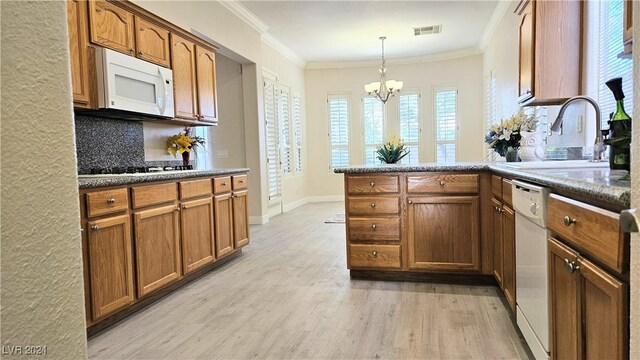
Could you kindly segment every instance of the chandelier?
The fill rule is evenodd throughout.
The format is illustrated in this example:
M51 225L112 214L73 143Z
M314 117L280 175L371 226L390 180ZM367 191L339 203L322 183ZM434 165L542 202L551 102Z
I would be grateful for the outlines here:
M374 95L378 98L384 103L391 97L402 89L403 85L403 81L390 80L386 80L386 70L384 54L384 41L387 37L383 36L379 38L382 43L382 63L379 69L380 77L380 81L374 82L369 83L364 85L365 91L370 95Z

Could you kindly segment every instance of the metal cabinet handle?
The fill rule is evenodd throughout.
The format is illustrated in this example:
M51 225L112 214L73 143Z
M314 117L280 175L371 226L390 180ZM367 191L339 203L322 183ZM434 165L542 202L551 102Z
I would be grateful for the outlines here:
M141 57L142 56L144 55L143 51L139 51L138 53Z
M574 273L580 269L579 265L577 265L575 261L570 261L570 260L565 258L564 261L564 266L570 273Z
M445 182L443 181L439 181L439 185L442 186L446 185L445 184Z
M99 232L100 228L98 225L93 225L91 228L92 230L97 232L98 230Z
M370 207L371 205L371 208L375 208L376 204L375 203L371 203Z
M376 252L378 251L373 250L372 252L372 256L376 257L378 253Z
M565 226L567 226L568 227L577 222L577 220L572 218L569 216L565 216L563 221Z
M244 183L244 180L239 180L240 183Z
M377 228L376 224L372 224L371 227L375 232L376 226Z
M375 186L375 182L372 181L370 184L371 187L374 187Z
M184 205L183 204L182 209L188 209L189 208L188 205Z
M115 198L111 197L112 198L107 199L107 203L112 204L114 204L116 202Z
M132 47L129 51L130 53L134 53L135 51L134 47L133 49Z
M228 183L224 182L220 185L225 186L227 186L227 184Z
M180 212L181 210L181 208L180 207L176 207L175 210L176 212Z
M413 200L409 200L408 202L409 204L413 204Z
M639 231L638 226L638 221L636 211L636 209L629 209L621 212L620 217L620 227L622 232L629 233L635 233Z

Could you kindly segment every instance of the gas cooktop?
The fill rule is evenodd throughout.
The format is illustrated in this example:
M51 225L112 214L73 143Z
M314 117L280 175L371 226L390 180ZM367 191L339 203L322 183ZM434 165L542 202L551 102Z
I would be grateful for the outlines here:
M131 176L143 176L154 175L162 173L181 173L194 171L192 164L187 166L176 166L154 167L123 167L101 168L95 168L91 169L90 174L81 174L77 176L80 178L112 177Z

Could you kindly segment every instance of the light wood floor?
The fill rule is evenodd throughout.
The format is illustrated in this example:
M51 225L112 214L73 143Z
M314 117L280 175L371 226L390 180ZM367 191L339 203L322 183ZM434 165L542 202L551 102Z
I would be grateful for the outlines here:
M345 263L345 237L343 224L324 224L324 220L341 211L342 203L322 203L307 205L272 219L269 224L251 227L251 243L240 258L179 290L89 340L90 357L94 359L286 359L293 358L352 359L356 358L445 359L526 359L527 355L496 289L490 286L478 286L350 280Z

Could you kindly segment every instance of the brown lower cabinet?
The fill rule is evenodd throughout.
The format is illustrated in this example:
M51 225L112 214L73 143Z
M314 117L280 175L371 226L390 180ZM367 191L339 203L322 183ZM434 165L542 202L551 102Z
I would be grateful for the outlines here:
M576 251L553 238L549 238L549 297L551 324L551 359L623 359L628 356L628 287L606 271L583 257Z
M248 190L234 192L233 197L233 220L234 232L233 236L236 249L240 248L249 244L249 232L248 209Z
M233 224L233 201L232 194L228 193L229 194L218 195L214 196L215 230L216 256L219 258L233 252L234 248L234 244L233 233L234 229Z
M510 306L511 310L515 312L516 302L516 279L515 256L515 212L506 202L502 202L495 197L491 199L491 216L493 247L493 274L496 280L502 289L506 299Z
M500 287L503 288L503 254L504 250L503 245L503 233L502 229L503 217L501 211L502 205L501 201L495 198L491 198L491 219L492 229L493 251L493 274Z
M188 274L209 263L213 262L215 258L214 241L213 208L212 197L208 198L183 202L181 204L181 234L183 257L183 268L184 274Z

